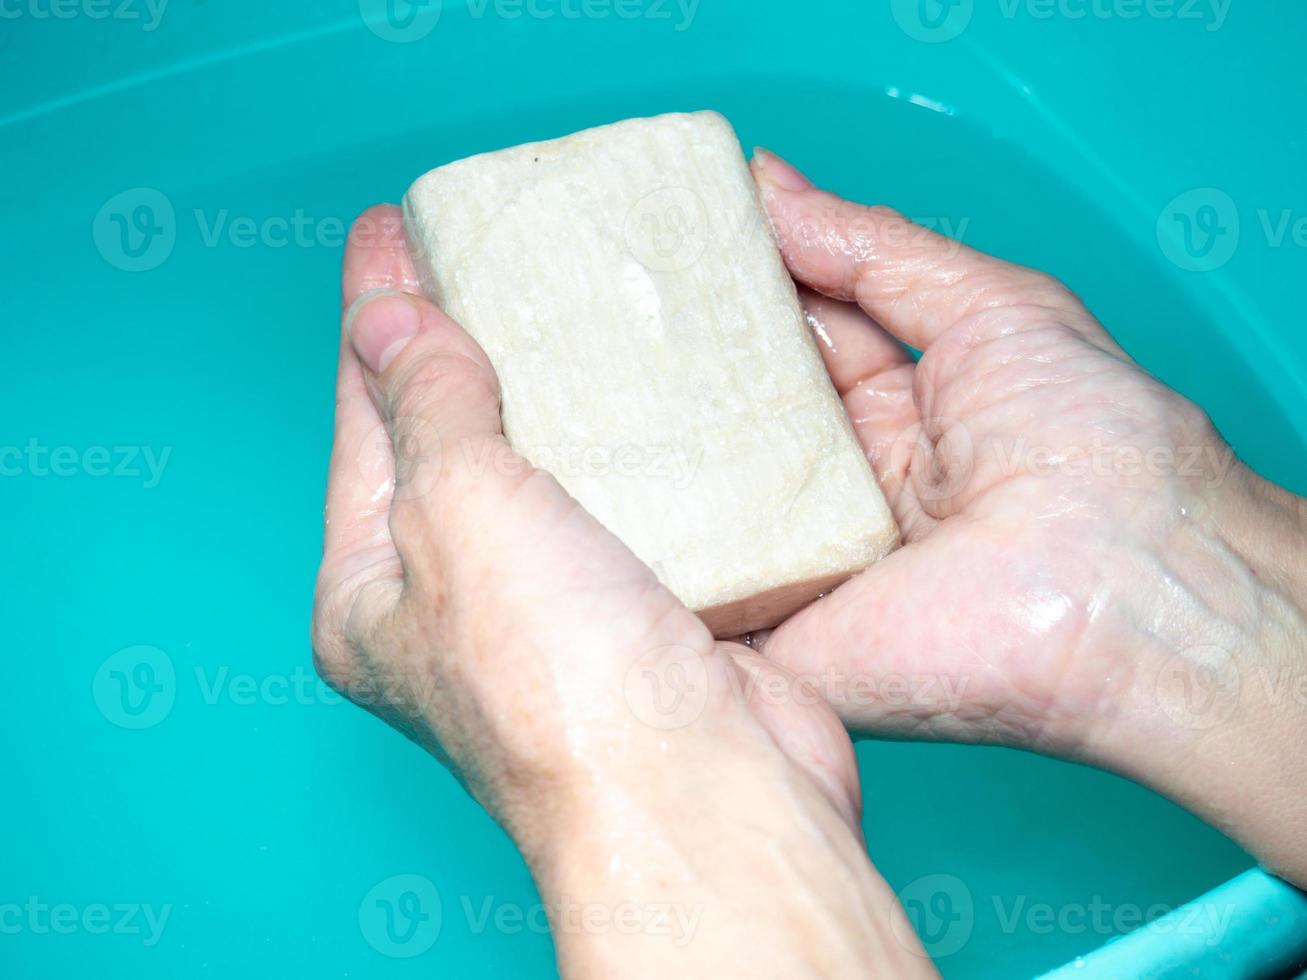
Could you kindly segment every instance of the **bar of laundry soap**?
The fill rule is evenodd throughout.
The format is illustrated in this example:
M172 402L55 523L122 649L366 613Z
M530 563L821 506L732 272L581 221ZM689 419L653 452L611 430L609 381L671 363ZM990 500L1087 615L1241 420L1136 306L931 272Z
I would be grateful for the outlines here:
M628 120L547 142L528 144L451 163L419 178L404 198L405 231L427 294L480 342L500 376L505 437L532 463L550 471L573 496L652 568L661 581L721 637L771 626L891 551L899 531L827 373L785 269L737 138L722 115L700 112Z

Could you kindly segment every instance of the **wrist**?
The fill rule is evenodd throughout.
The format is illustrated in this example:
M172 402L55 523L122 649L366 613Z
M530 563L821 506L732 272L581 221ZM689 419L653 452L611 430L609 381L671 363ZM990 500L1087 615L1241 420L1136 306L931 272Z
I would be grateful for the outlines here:
M1210 493L1211 512L1219 534L1266 588L1279 592L1300 612L1307 609L1307 561L1303 558L1307 543L1307 499L1270 483L1239 462L1224 481Z
M551 818L524 850L549 914L562 971L567 976L721 975L855 976L874 963L900 975L934 975L910 928L894 920L898 901L868 861L859 831L804 771L783 754L742 703L732 701L734 707L649 741L635 738L605 767L591 762L551 809Z
M1307 879L1307 762L1299 749L1307 724L1307 572L1303 565L1305 522L1302 501L1236 464L1223 480L1186 503L1174 547L1164 550L1154 593L1165 598L1167 620L1145 624L1138 637L1141 669L1132 686L1130 723L1117 727L1101 762L1170 796L1240 842L1272 870L1302 885Z

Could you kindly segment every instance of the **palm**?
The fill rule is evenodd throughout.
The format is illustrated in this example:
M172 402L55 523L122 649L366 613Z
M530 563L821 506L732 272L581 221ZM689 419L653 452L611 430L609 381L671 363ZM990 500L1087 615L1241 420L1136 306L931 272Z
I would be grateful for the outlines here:
M766 162L754 165L790 271L810 288L802 295L834 381L901 526L903 548L780 626L765 642L765 654L799 673L856 679L858 697L834 691L835 707L850 726L884 733L1024 744L1085 758L1095 751L1083 742L1096 722L1109 722L1115 696L1151 683L1159 659L1139 656L1141 646L1160 655L1180 642L1178 624L1159 619L1153 604L1167 571L1157 559L1184 545L1186 522L1194 519L1205 481L1219 478L1231 461L1201 412L1139 370L1068 291L1047 277L976 253L934 235L891 236L897 214L853 205L813 189L786 190L768 182ZM918 364L894 335L924 351Z
M1158 501L1180 505L1187 488L1174 472L1190 459L1190 449L1216 446L1199 415L1190 414L1189 432L1174 429L1175 397L1130 366L1104 335L1091 339L1041 312L1017 308L985 314L1006 319L1002 333L975 347L978 323L963 321L941 334L917 366L899 346L884 345L882 364L841 391L857 433L874 464L903 531L904 547L876 568L782 625L767 642L767 653L800 672L820 672L832 662L867 677L930 679L916 703L894 709L883 703L848 704L843 714L854 725L898 732L1026 743L1078 737L1079 725L1049 724L1090 719L1114 690L1131 683L1139 662L1123 641L1141 604L1135 594L1157 537L1169 534L1181 515ZM877 329L856 309L809 296L810 312L832 339ZM1070 753L1077 745L1048 745Z

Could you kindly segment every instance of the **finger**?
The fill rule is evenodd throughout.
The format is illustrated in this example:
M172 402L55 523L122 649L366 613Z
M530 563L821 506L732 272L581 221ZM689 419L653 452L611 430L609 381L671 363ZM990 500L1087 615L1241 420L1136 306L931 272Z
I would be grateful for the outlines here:
M389 289L364 294L352 307L348 325L353 347L363 366L372 400L383 420L392 425L405 419L417 421L413 434L420 439L435 438L440 443L429 447L438 452L442 446L454 446L470 440L491 439L501 434L499 388L495 372L482 348L452 319L423 298Z
M915 364L905 347L854 304L835 300L801 287L800 298L834 384L841 397L855 432L881 486L906 542L925 535L935 524L910 491L907 477L912 454L904 451L919 427L920 415L914 395Z
M329 675L344 676L346 667L354 662L350 653L349 620L358 613L358 599L371 583L398 583L402 570L389 528L389 513L394 481L393 453L387 431L368 394L363 368L348 337L348 313L360 296L373 290L391 287L416 287L416 278L404 245L398 208L379 205L362 214L351 229L342 270L342 313L338 359L334 432L328 477L324 522L323 559L318 579L314 621L315 653ZM383 605L383 589L372 591L374 608Z
M425 299L395 290L377 290L361 295L351 309L348 324L353 349L361 363L371 401L388 428L395 455L395 487L389 511L390 528L406 571L428 568L442 551L440 534L454 532L457 521L432 519L438 508L461 507L470 500L466 477L483 479L498 473L529 473L525 467L502 468L501 464L519 462L502 437L499 388L496 375L484 351L459 325Z
M835 300L811 289L800 287L799 295L807 321L815 336L829 374L839 394L843 396L862 383L874 380L885 373L914 362L908 350L856 305Z
M342 273L342 314L336 392L335 431L329 472L324 540L324 554L356 563L372 554L381 559L394 554L386 517L394 478L393 457L383 423L367 391L363 370L348 337L348 312L362 294L382 288L417 288L416 276L404 244L399 208L386 205L372 207L357 219L350 232Z
M1054 308L1068 317L1086 318L1080 302L1063 286L1042 273L993 258L913 223L887 207L868 207L843 200L816 187L785 161L765 150L756 151L751 166L788 267L798 281L832 298L855 301L897 338L923 351L946 330L967 318L993 308L1030 305Z
M384 204L370 207L354 222L349 235L342 282L343 305L346 310L365 292L380 289L391 289L418 296L422 295L421 284L407 248L403 227L402 211L397 205Z

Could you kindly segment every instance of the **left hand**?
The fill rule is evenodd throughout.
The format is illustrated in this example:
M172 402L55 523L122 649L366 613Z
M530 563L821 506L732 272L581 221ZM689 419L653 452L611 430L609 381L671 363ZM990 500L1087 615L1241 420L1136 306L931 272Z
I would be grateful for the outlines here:
M821 699L759 696L794 679L739 644L719 643L634 555L546 475L512 452L500 429L498 382L486 355L470 336L421 296L395 208L373 208L355 226L345 262L335 441L328 487L325 541L314 612L314 651L325 679L445 761L522 848L552 912L562 899L604 906L676 904L701 920L699 942L687 947L655 934L578 934L554 920L559 957L569 973L629 976L716 972L721 963L746 974L851 975L869 961L917 973L925 968L910 931L890 929L899 906L865 857L860 830L860 793L853 749L837 718Z

